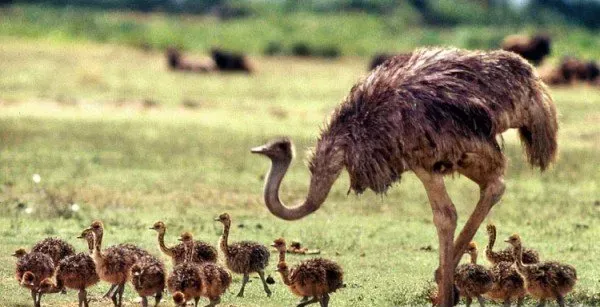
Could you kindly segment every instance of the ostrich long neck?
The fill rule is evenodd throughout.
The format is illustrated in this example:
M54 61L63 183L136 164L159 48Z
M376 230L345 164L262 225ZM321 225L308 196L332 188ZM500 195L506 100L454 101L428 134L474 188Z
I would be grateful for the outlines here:
M228 244L228 239L230 228L230 224L226 223L224 223L224 227L222 237L221 235L220 246L221 250L225 256L226 257L230 256L229 255Z
M94 248L94 237L92 233L90 233L86 235L85 238L88 245L88 249L90 254L93 254Z
M98 239L102 237L101 236L97 236L93 233L92 232L92 236L94 248L92 255L95 260L102 260L103 258L103 256L101 250L101 239Z
M342 151L336 151L324 156L315 156L315 159L327 159L326 162L319 163L320 167L315 167L315 171L312 175L308 194L303 204L297 206L289 207L282 203L279 197L279 190L283 179L291 163L291 158L283 159L272 159L272 163L266 181L264 189L264 197L266 205L272 214L286 220L297 220L319 209L322 204L326 199L330 189L342 170Z
M514 257L517 268L520 272L524 272L526 268L526 265L523 264L522 259L522 246L523 245L519 244L513 247L513 257Z
M288 286L292 284L290 279L289 278L289 268L285 267L287 268L284 270L280 270L280 274L285 285L289 285Z
M285 247L279 250L279 261L281 264L281 262L285 263L285 259L286 249Z
M164 236L165 238L165 231L161 231L159 232L158 233L158 239L159 247L162 252L168 256L172 257L173 255L173 251L165 245Z
M491 228L489 233L488 244L486 251L486 255L491 258L494 254L493 249L495 243L496 237L496 231L495 227L489 227Z
M477 261L478 255L477 251L475 251L470 253L471 261L472 264L477 264Z
M194 251L193 244L194 246L193 240L188 241L190 242L184 242L184 256L185 256L184 260L185 262L189 262L191 263L193 259L193 255Z

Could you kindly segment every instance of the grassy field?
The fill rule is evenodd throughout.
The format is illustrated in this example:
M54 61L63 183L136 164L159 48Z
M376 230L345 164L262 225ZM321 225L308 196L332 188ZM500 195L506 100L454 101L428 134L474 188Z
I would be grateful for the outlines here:
M27 247L47 236L59 236L71 242L81 251L85 245L74 237L94 219L102 219L106 227L105 244L134 242L159 256L155 233L147 228L160 219L170 227L166 238L172 245L180 231L191 230L197 238L216 243L222 230L211 218L224 211L233 215L232 240L255 240L266 244L281 236L322 250L322 255L335 260L344 266L346 287L332 297L332 306L388 306L426 304L425 293L437 263L437 239L424 189L411 173L384 198L369 192L359 197L347 196L348 179L340 177L322 210L298 222L287 222L274 218L262 204L262 178L268 167L268 160L249 154L249 149L277 135L289 135L297 144L298 157L283 183L283 198L290 202L302 199L307 187L309 175L303 159L329 113L366 71L366 59L346 57L337 61L303 60L288 58L253 58L259 71L252 76L229 74L194 75L167 71L162 54L108 45L62 43L9 39L0 46L0 262L0 306L30 306L30 296L13 278L14 260L10 255L17 247ZM554 167L542 174L526 165L519 143L511 131L504 136L509 163L506 194L488 218L498 225L500 240L514 232L520 232L527 246L537 249L543 257L573 264L578 270L579 280L575 291L567 297L568 302L589 305L600 304L599 246L594 243L600 235L600 162L599 89L582 87L551 90L560 113L560 159ZM273 297L266 299L256 278L248 285L245 299L235 298L241 279L236 275L222 306L288 306L297 300L283 285L275 270L274 253L269 272L276 280ZM472 209L479 194L475 185L464 178L447 179L462 225ZM44 306L76 306L76 294L71 290L68 295L45 296ZM127 306L135 305L136 296L130 286L126 290ZM104 282L90 290L95 299L109 286ZM475 239L483 249L486 239L482 230ZM34 174L42 176L39 184L31 181ZM304 258L297 255L289 260L292 264ZM94 306L111 306L107 300ZM81 210L70 210L75 202Z

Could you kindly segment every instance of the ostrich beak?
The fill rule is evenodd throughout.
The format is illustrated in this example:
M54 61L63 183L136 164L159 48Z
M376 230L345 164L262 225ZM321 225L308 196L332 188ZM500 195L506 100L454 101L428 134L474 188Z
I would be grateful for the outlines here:
M510 240L506 239L508 240L504 240L505 243L510 243Z
M11 256L16 257L18 256L16 255L18 254L14 253L12 254L11 255Z
M212 219L215 221L220 221L220 218L217 217L217 218Z
M270 244L271 247L275 247L277 246L273 243L274 244Z
M255 147L251 149L251 153L260 154L264 154L268 150L266 146L264 145L256 147Z
M148 229L153 230L156 229L152 227Z
M80 235L75 238L81 239L85 238L81 235Z

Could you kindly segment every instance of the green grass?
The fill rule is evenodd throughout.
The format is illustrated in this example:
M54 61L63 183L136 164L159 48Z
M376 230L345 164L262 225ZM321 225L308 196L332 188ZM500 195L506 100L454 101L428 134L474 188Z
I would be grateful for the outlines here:
M437 263L437 241L428 202L421 184L410 173L384 197L368 193L359 197L346 195L349 180L342 175L322 209L299 222L286 222L273 217L262 204L262 178L268 167L268 160L250 154L248 149L278 135L289 135L297 144L298 157L282 185L282 198L290 202L302 200L310 177L303 160L326 118L365 71L366 60L346 57L338 61L303 60L284 58L254 58L259 71L252 76L229 74L196 75L168 72L161 53L146 52L110 45L58 43L51 41L10 40L0 46L0 225L0 291L0 306L30 306L29 292L19 287L13 276L14 261L9 254L19 247L27 247L47 236L59 236L71 242L81 251L85 245L74 237L94 219L103 219L107 230L105 244L133 242L160 256L154 231L146 229L159 219L170 227L166 238L172 245L180 231L191 230L197 238L216 243L222 229L210 219L225 210L233 216L232 240L254 240L267 244L280 235L323 251L322 256L333 259L344 266L346 287L332 297L333 306L386 306L426 304L424 293ZM560 161L543 175L527 166L514 132L505 135L509 167L506 174L507 190L500 204L494 208L488 220L497 223L500 238L519 231L528 246L539 250L543 258L568 262L578 269L579 283L567 301L588 305L600 303L600 271L597 266L600 247L594 243L600 234L596 224L600 216L600 156L599 97L597 88L552 89L560 115ZM238 275L223 301L223 306L288 306L296 301L274 271L274 254L269 271L277 281L272 298L266 299L256 278L247 288L247 298L234 297L241 283ZM476 186L464 178L448 178L447 183L463 225L479 196ZM71 290L68 295L45 296L44 306L75 306L76 294ZM105 282L90 290L95 299L108 288ZM129 285L125 294L129 306L134 306L135 295ZM198 102L198 108L188 110L181 105L185 99ZM158 107L144 109L142 100L156 100ZM483 230L474 238L482 247L486 241ZM42 181L35 185L31 175L40 174ZM78 203L82 210L71 212L70 204ZM294 256L290 260L291 264L304 258ZM110 306L105 300L95 306ZM28 215L24 207L34 209ZM430 245L434 250L421 250Z
M70 7L58 8L30 5L14 5L0 8L0 37L23 37L63 42L86 41L126 45L161 50L169 46L177 46L190 50L205 52L212 47L218 46L257 55L262 53L271 42L280 43L288 52L295 43L303 42L317 48L336 47L346 56L368 56L381 51L395 52L411 50L422 45L451 45L465 48L498 49L502 40L507 34L546 32L554 38L553 52L556 57L568 55L594 59L600 58L600 51L597 47L600 43L600 37L595 32L572 26L568 26L558 20L543 26L509 19L501 24L464 24L445 28L426 26L416 12L407 5L393 14L377 15L355 12L333 13L285 12L265 10L256 16L222 21L210 16L174 15L159 13L146 14L86 9ZM463 20L466 13L475 16L473 22L485 17L477 11L456 10L454 1L443 1L440 8L452 19ZM505 20L503 16L496 16L499 20Z

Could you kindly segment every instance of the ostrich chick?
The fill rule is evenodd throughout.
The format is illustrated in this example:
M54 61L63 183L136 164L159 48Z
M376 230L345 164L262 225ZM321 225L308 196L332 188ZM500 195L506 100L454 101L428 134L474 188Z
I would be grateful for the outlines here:
M94 245L94 250L92 256L96 266L97 273L101 279L111 284L115 290L110 296L114 305L120 307L122 304L122 300L125 284L129 279L131 267L136 263L138 257L132 250L118 245L109 247L102 251L103 224L99 221L94 221L89 228L83 231L91 231L93 235ZM87 236L84 232L82 236Z
M194 306L197 306L201 295L202 295L202 280L200 267L198 264L191 261L193 251L189 251L184 243L184 262L177 265L170 274L167 280L167 285L169 290L173 295L173 299L176 306L185 306L186 303L193 298L195 302ZM191 237L190 233L185 233L178 239L181 241L187 240L187 236Z
M209 306L216 306L220 301L221 295L223 295L229 287L232 279L228 271L216 264L208 262L197 264L200 268L201 286L201 296L208 298L210 302ZM190 253L190 251L194 252L194 247L195 243L191 234L189 233L183 233L180 239L185 246L185 249L188 253L187 258L189 262L193 257Z
M303 261L295 267L290 270L285 262L286 244L284 238L279 238L271 245L279 251L279 261L277 268L281 275L284 283L289 287L294 294L304 298L297 306L299 307L318 302L323 306L327 307L330 298L329 294L335 291L343 286L343 270L338 264L330 260L321 258L315 258ZM308 297L313 297L309 301Z
M474 242L470 242L465 253L470 255L471 261L470 263L462 264L457 267L454 277L455 284L459 291L460 295L466 298L466 305L467 307L471 305L473 296L477 298L481 306L484 306L484 300L482 295L491 289L493 281L493 277L489 270L482 266L477 264L477 246Z
M184 249L183 244L181 243L172 247L166 247L164 239L167 228L165 224L161 221L157 221L150 229L158 231L158 242L161 251L172 259L174 266L184 262L186 256ZM197 263L210 262L217 262L217 251L215 247L203 241L195 241L192 261Z
M75 255L75 250L73 246L67 242L59 238L49 237L38 242L32 247L31 252L38 252L46 254L51 257L55 266L58 266L60 261L68 256Z
M486 228L488 235L488 244L486 248L485 255L489 262L493 264L497 264L504 261L510 262L514 262L513 252L510 247L503 250L497 252L493 251L493 249L496 239L496 226L493 224L488 224ZM531 249L523 248L523 261L525 264L538 263L539 261L539 256L537 251Z
M32 299L33 299L35 307L40 307L42 294L38 292L39 286L42 280L53 276L55 269L55 267L51 257L44 253L34 252L27 253L24 249L18 249L12 256L19 258L16 264L15 277L20 284L22 286L31 290Z
M522 306L526 291L524 281L521 275L518 273L516 268L512 262L503 261L498 263L491 268L490 271L493 277L493 284L491 289L487 292L485 296L492 299L503 301L503 305L507 307L511 305L511 300L517 299L517 306Z
M268 265L270 253L267 247L258 243L249 241L243 241L229 244L228 239L231 223L230 217L228 213L224 213L214 220L223 223L224 229L220 241L220 247L225 257L227 267L235 273L243 274L242 286L237 296L243 298L245 286L249 280L249 274L256 272L258 273L263 284L267 297L271 297L271 292L267 285L264 274L264 270Z
M141 258L131 267L132 285L142 299L142 306L147 307L148 303L147 296L155 296L155 306L158 306L162 298L165 285L165 281L166 277L164 265L157 257L150 255Z
M577 280L576 270L573 266L556 262L544 262L533 264L524 264L522 255L523 251L520 235L514 234L505 241L513 246L513 255L515 259L517 270L522 276L525 282L525 286L528 292L534 297L540 300L539 306L544 306L547 299L556 299L559 306L565 306L564 300L564 296L572 290Z
M87 293L86 289L98 283L99 277L96 272L96 267L91 255L84 253L80 253L66 257L61 260L56 271L56 283L55 285L49 277L41 281L39 293L54 293L62 291L66 287L72 289L79 290L78 298L79 302L78 307L88 307Z

